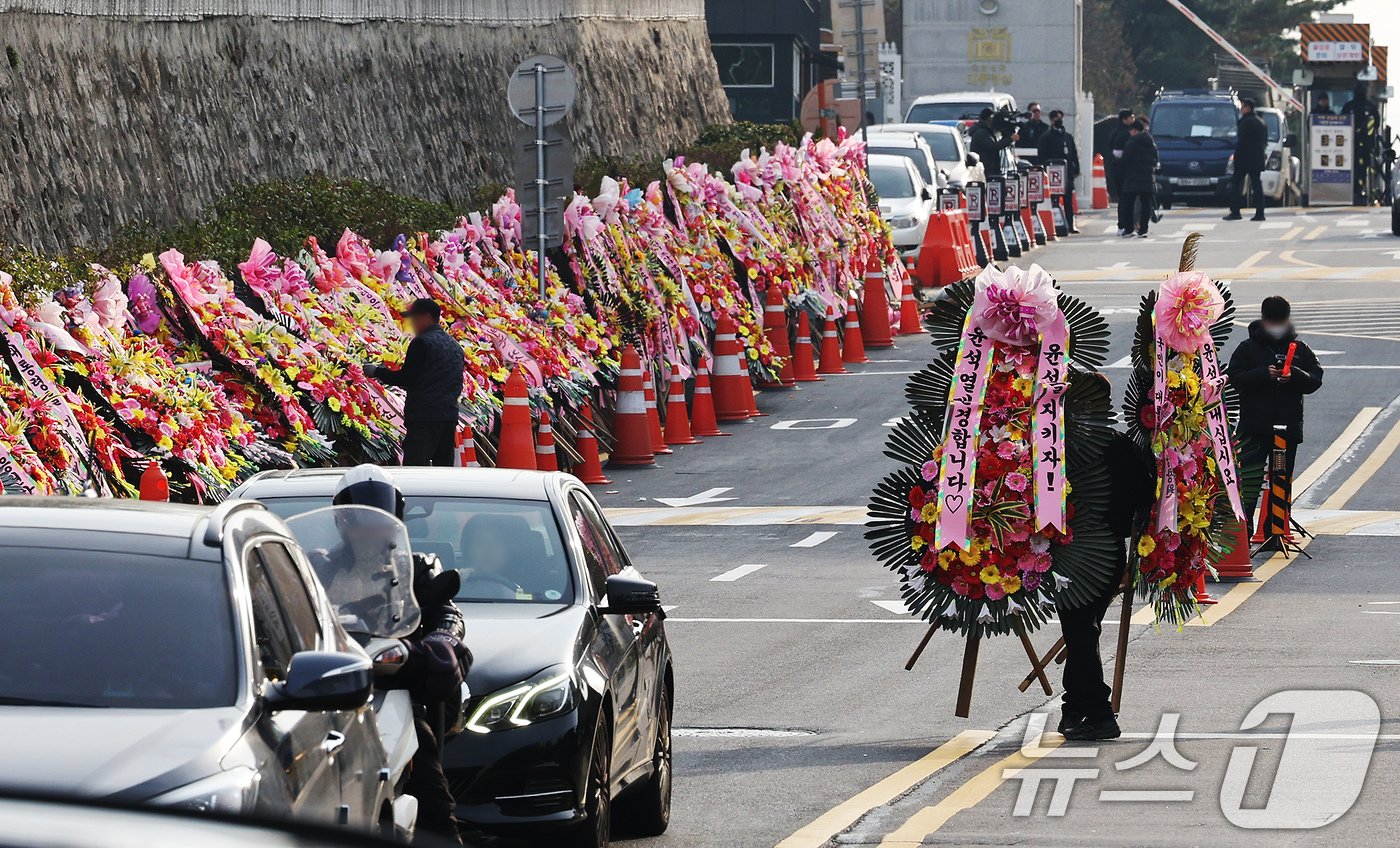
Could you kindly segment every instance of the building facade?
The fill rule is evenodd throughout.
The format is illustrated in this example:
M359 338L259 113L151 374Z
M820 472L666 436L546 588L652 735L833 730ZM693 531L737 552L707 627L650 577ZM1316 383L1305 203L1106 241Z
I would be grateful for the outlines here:
M734 119L761 122L787 122L799 117L803 96L819 80L820 21L818 0L705 0L705 10L710 39L720 78Z

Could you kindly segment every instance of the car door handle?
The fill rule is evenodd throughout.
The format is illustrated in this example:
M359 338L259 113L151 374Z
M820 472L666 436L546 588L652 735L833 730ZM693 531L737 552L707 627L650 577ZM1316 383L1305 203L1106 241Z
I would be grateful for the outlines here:
M327 754L333 754L344 745L346 738L343 733L336 731L330 731L321 744L322 751Z

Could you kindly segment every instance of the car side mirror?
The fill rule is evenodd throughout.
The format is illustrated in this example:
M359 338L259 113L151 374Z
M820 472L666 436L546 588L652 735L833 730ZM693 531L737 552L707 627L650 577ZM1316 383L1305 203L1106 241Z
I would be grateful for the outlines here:
M974 167L980 164L980 156L976 153L970 152L966 154L965 163L967 167Z
M274 710L331 711L359 709L369 701L373 692L373 672L369 658L348 653L317 651L304 651L294 655L291 659L285 680L271 684L265 695L268 705Z
M921 189L921 198L924 200L932 200L933 197L927 185Z
M607 606L599 610L603 615L643 615L662 612L658 588L655 583L635 575L617 574L608 577L605 583Z

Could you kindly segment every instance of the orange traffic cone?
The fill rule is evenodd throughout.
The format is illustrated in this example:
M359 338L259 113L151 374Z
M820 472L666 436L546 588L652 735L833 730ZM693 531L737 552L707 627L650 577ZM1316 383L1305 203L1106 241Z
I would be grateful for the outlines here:
M537 469L541 471L559 471L558 467L555 442L549 412L545 410L541 412L538 433L538 443L536 449L536 461Z
M914 335L922 332L917 305L910 281L906 275L901 296L899 334L904 335Z
M768 413L759 411L756 401L759 393L753 388L751 380L748 392L749 411L750 417L767 417ZM740 373L749 374L746 353L741 346L738 358L739 364Z
M717 423L708 368L702 356L697 364L697 373L694 394L691 428L693 435L705 437L727 436L731 435L720 430Z
M522 372L517 367L508 379L505 386L505 396L497 463L497 467L530 470L537 469L532 423L529 405L527 384Z
M822 345L818 373L825 375L847 373L842 363L841 354L836 331L836 320L834 307L828 305L822 332Z
M649 362L643 372L644 395L648 420L649 435L653 454L660 455L667 455L673 453L666 445L661 426L655 391L655 382Z
M480 466L475 450L474 433L469 425L459 430L456 437L457 447L455 467L470 467L475 468Z
M1096 210L1105 209L1109 207L1110 198L1107 186L1104 160L1101 154L1096 153L1093 158L1091 182L1092 202L1092 208ZM1077 193L1075 199L1077 207ZM1073 211L1078 212L1077 208Z
M1251 580L1254 576L1250 552L1250 541L1245 532L1245 521L1236 521L1233 526L1234 536L1234 545L1230 552L1215 565L1220 578L1243 580Z
M612 482L602 471L596 435L593 431L594 422L591 405L585 404L581 411L581 419L576 438L576 444L582 459L579 465L575 466L574 473L585 484L607 484Z
M870 260L865 273L861 307L861 325L864 347L873 349L894 348L888 301L883 270L878 260Z
M139 482L139 500L169 502L169 485L167 477L158 461L151 461L141 475Z
M789 343L785 301L777 285L770 284L766 298L764 321L765 335L774 352L774 356L783 362L777 381L765 381L760 385L764 388L781 388L794 387L796 382L793 375L792 354Z
M1263 479L1257 505L1257 520L1255 529L1250 541L1254 545L1262 544L1267 539L1268 519L1270 504L1270 492L1269 475L1266 473Z
M842 362L849 364L861 364L869 361L865 354L859 312L854 292L850 292L848 296L848 307L842 352Z
M717 318L714 354L715 369L712 383L713 393L712 397L717 418L722 421L743 420L751 417L750 408L752 401L752 384L746 369L740 369L739 350L733 321L728 315L722 314Z
M669 387L665 434L665 445L676 445L699 444L700 440L693 437L688 419L689 414L685 396L684 382L680 375L679 366L673 365Z
M640 361L636 349L629 345L623 349L622 355L616 415L614 421L614 429L617 439L617 446L610 456L609 465L634 466L649 466L655 464L651 440Z
M794 357L794 371L795 379L800 382L810 382L824 380L817 373L811 338L810 322L806 310L802 308L799 312L798 332ZM888 315L885 320L888 324Z
M1219 602L1207 592L1205 585L1205 573L1203 569L1196 579L1194 590L1194 599L1197 604L1202 605L1212 605Z

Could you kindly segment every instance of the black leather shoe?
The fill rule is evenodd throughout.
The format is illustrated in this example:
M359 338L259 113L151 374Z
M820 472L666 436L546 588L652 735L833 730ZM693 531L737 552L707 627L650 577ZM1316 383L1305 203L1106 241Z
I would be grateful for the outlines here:
M1250 220L1256 222L1262 222L1266 220L1265 216L1261 214L1257 214L1252 216Z
M1232 212L1221 219L1224 220L1231 221L1234 220L1244 220L1241 214Z
M1056 730L1061 734L1065 734L1067 730L1083 723L1085 717L1071 713L1062 713Z
M1066 729L1063 734L1067 740L1076 741L1093 741L1108 740L1118 738L1121 734L1120 728L1114 717L1110 716L1102 719L1088 719Z

